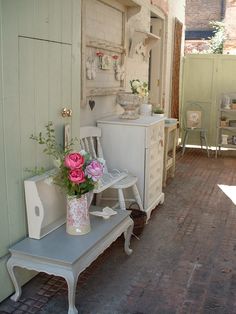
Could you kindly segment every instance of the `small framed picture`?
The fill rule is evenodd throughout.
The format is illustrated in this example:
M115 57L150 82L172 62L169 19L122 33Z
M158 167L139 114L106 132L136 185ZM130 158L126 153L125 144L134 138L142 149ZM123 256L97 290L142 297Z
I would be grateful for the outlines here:
M104 55L103 57L102 55L101 65L101 69L104 70L108 70L112 69L113 63L112 59L110 55Z
M202 115L201 111L187 111L187 127L190 128L201 128L202 121L201 120L202 118L201 113Z
M70 143L71 139L71 131L70 124L65 124L64 129L64 149L65 151L68 147Z

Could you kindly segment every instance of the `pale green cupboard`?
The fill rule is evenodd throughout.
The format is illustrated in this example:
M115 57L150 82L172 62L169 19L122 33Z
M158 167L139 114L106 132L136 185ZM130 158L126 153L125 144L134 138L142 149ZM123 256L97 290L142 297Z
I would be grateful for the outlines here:
M35 166L42 166L51 167L51 163L42 153L42 149L28 139L32 133L41 131L48 121L53 121L58 139L61 143L63 139L63 127L65 123L71 123L72 136L79 136L80 95L81 39L81 0L0 0L0 190L0 280L1 284L0 295L1 301L12 292L12 286L6 270L6 261L8 257L8 247L27 235L27 221L24 198L23 181L28 175L24 168L31 168ZM60 113L63 106L72 109L73 113L72 118L63 118ZM23 277L24 282L29 277L29 273L24 272Z
M236 92L236 56L230 55L193 54L192 55L188 55L184 58L183 77L182 100L181 115L182 123L186 112L186 106L190 103L197 103L204 107L206 116L208 133L208 142L214 148L216 144L216 129L218 121L217 118L219 105L222 93ZM199 145L199 134L191 137L189 143L195 145Z

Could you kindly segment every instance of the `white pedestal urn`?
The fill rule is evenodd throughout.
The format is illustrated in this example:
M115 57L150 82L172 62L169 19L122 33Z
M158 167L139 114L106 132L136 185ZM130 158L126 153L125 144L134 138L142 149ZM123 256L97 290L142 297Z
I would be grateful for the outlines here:
M140 96L139 98L138 94L133 94L129 92L119 92L116 99L117 103L124 109L124 113L121 115L120 116L121 119L129 119L134 120L139 118L139 113L138 115L137 111L140 105Z
M88 198L88 193L84 194L80 197L74 196L67 196L67 212L66 229L67 233L71 235L83 235L88 233L91 229L90 225L89 210L89 206L90 206Z

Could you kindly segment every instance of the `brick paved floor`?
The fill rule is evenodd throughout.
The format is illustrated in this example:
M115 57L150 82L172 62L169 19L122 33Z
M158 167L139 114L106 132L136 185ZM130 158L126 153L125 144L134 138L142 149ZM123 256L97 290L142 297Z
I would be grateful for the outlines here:
M119 239L80 276L77 288L76 305L80 314L142 314L201 313L230 314L236 313L236 207L226 195L218 188L217 184L236 185L236 158L229 157L221 158L207 158L205 153L193 149L187 151L183 157L178 156L176 175L174 179L169 180L165 192L165 203L155 210L140 239L132 238L131 246L135 250L131 256L126 256L122 248L123 240ZM8 299L0 304L0 313L38 313L42 314L67 313L67 288L63 279L44 274L40 274L23 288L23 293L19 302L15 303Z

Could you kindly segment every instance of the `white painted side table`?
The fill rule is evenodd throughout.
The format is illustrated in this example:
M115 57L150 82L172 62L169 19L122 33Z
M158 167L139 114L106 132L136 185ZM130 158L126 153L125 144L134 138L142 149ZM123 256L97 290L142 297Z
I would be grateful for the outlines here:
M133 225L133 220L129 217L130 212L118 210L117 214L106 220L100 217L90 216L91 220L91 232L85 235L79 236L72 236L66 233L65 224L39 240L27 238L19 242L10 248L11 256L7 263L7 267L15 288L15 294L10 298L17 302L21 295L21 289L15 273L15 267L17 266L28 269L64 277L68 286L68 301L69 305L68 314L77 314L78 312L75 306L75 295L78 276L88 266L123 233L125 237L124 250L129 255L133 251L129 248Z

